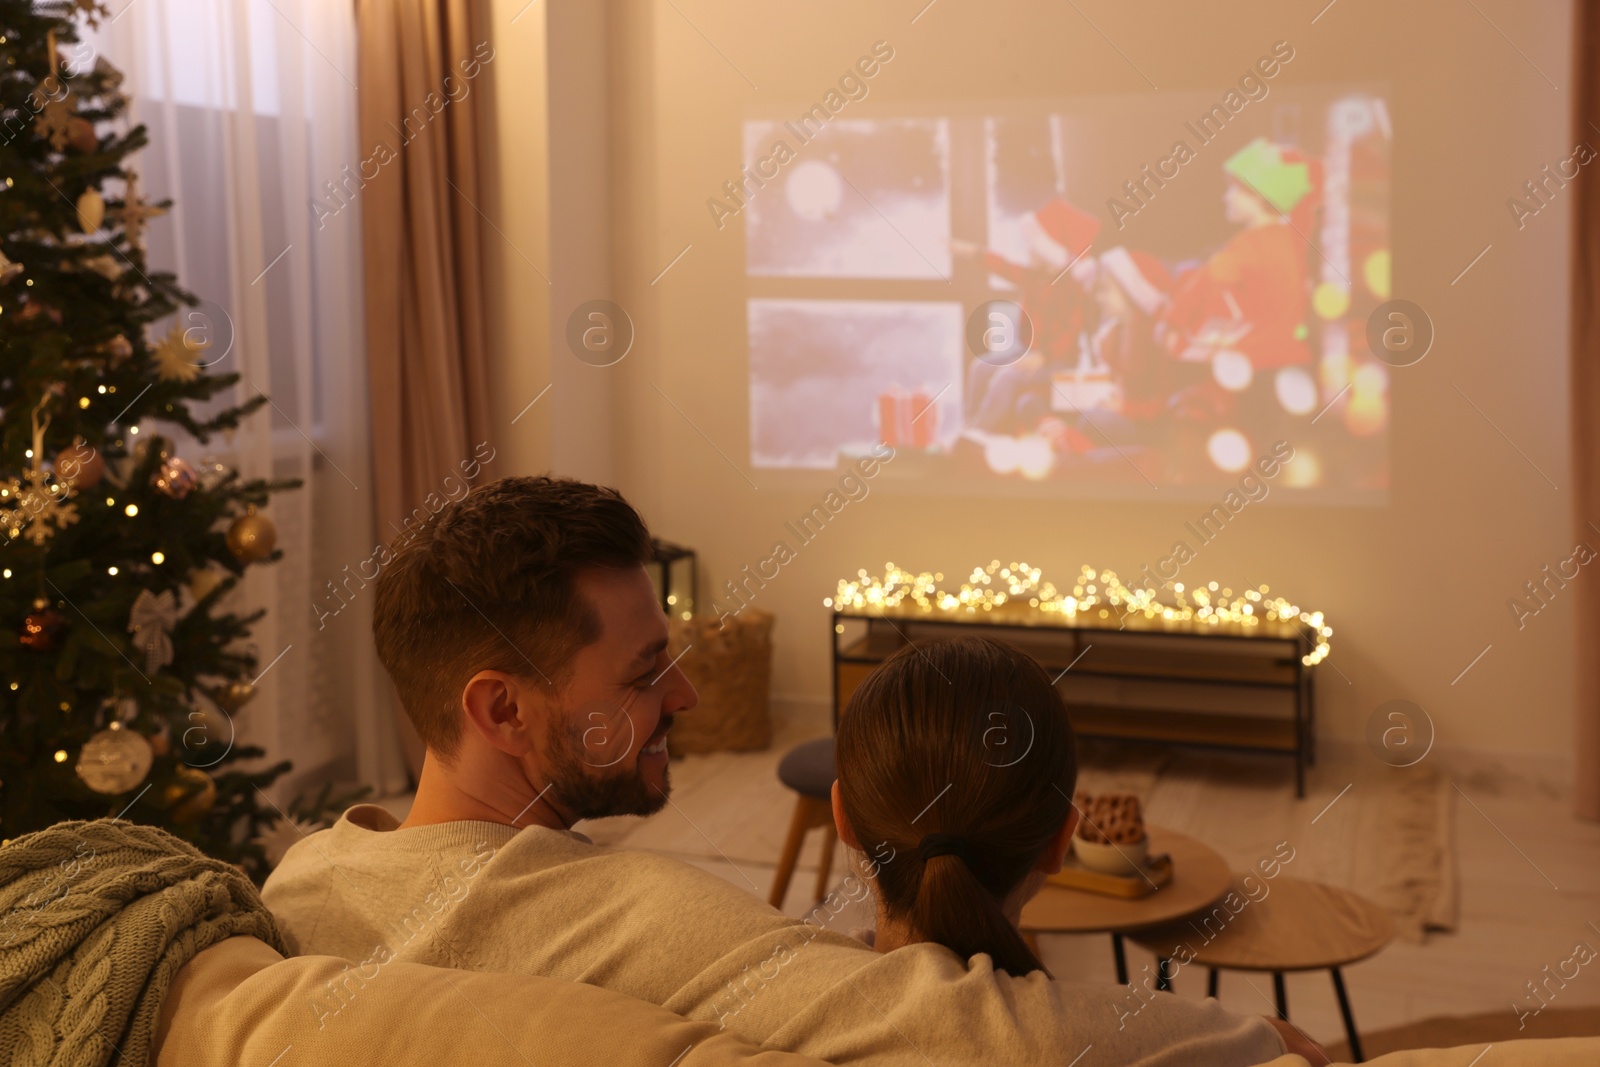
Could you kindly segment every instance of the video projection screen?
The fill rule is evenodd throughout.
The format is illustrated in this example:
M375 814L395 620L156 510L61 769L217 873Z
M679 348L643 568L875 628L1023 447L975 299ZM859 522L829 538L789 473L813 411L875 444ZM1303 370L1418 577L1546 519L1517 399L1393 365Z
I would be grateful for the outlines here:
M745 173L723 202L742 214L746 252L751 464L762 469L832 470L884 440L897 450L888 478L947 487L991 483L1116 494L1115 487L1228 486L1276 455L1273 478L1308 499L1380 502L1388 491L1389 366L1369 350L1368 319L1390 296L1390 119L1382 87L1272 87L1257 98L1224 88L1001 106L954 106L883 116L826 109L748 119L743 126Z

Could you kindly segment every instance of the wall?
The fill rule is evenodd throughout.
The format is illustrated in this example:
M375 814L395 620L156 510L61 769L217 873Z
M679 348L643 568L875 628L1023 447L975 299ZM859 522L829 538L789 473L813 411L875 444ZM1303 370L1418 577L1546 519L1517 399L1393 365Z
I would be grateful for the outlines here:
M1427 308L1439 335L1428 358L1395 378L1391 503L1369 508L1298 507L1277 495L1207 547L1193 574L1237 585L1245 575L1329 616L1334 652L1319 677L1323 734L1357 738L1374 707L1394 697L1418 701L1433 715L1441 744L1551 753L1571 746L1573 694L1570 600L1559 596L1519 631L1506 602L1543 568L1572 554L1566 383L1568 203L1558 200L1519 230L1505 204L1530 177L1569 155L1570 4L1460 4L1182 3L893 3L613 0L609 12L613 291L639 333L629 357L611 369L615 474L659 534L700 549L706 594L768 554L786 522L811 508L833 479L770 478L749 468L742 228L715 228L704 202L741 168L740 124L747 113L799 114L879 39L896 49L859 113L930 101L1045 98L1164 89L1224 89L1276 40L1290 40L1298 53L1280 83L1389 82L1395 127L1394 292ZM842 514L759 594L757 605L778 615L775 689L784 697L827 699L827 614L822 602L840 576L896 564L958 573L992 558L1026 560L1062 576L1086 562L1130 572L1165 552L1198 506L1151 493L1116 503L897 495L880 489Z
M569 311L588 299L608 296L611 276L607 27L606 5L597 3L482 0L489 12L495 51L493 89L483 120L488 193L483 204L491 326L489 337L494 360L494 436L499 474L552 470L601 483L616 480L611 430L614 374L571 357L564 342Z

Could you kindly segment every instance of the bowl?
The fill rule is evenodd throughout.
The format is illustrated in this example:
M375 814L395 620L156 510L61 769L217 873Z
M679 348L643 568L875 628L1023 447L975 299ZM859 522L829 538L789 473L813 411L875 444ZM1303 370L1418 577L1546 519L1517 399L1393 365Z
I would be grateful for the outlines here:
M1082 837L1074 835L1072 842L1073 851L1081 864L1088 869L1107 874L1122 876L1133 876L1141 870L1148 856L1149 839L1147 835L1136 842L1124 844L1101 844L1087 841Z

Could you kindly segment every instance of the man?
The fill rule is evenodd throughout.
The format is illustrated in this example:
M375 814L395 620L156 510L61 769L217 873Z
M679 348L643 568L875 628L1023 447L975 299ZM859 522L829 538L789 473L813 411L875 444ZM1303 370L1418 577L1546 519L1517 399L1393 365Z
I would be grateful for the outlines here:
M1226 336L1228 349L1246 357L1254 371L1265 372L1312 364L1306 317L1309 306L1309 252L1304 234L1312 231L1310 212L1318 201L1316 165L1301 154L1259 136L1226 160L1222 166L1229 179L1223 198L1225 218L1241 228L1200 266L1181 278L1162 319L1199 352Z
M292 848L262 893L295 951L348 958L356 975L376 974L390 960L571 979L604 987L737 1032L761 1044L838 1063L898 1065L1005 1063L1247 1065L1280 1055L1285 1044L1265 1020L1170 996L1130 1017L1125 988L1057 985L1040 972L1018 979L994 971L983 955L966 962L940 946L920 943L881 956L850 937L783 916L737 886L664 856L598 847L569 828L583 818L659 811L671 791L664 740L675 716L693 709L697 695L667 653L667 628L646 571L651 542L642 520L617 492L567 480L528 477L484 485L442 511L396 552L376 584L374 630L379 653L428 751L413 808L404 823L367 804ZM331 1015L344 1001L332 982L311 1010Z

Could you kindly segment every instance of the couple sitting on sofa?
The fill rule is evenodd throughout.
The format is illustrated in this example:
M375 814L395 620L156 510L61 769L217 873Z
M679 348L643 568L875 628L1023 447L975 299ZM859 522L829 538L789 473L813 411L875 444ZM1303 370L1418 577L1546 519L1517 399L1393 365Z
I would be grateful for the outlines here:
M361 805L291 849L262 892L293 952L348 960L309 1000L317 1031L332 1029L384 996L382 972L396 962L564 979L621 993L773 1049L842 1064L1002 1063L1248 1065L1299 1051L1322 1063L1321 1051L1285 1023L1169 995L1128 1019L1121 987L1054 982L1015 928L1021 906L1062 863L1074 824L1075 747L1060 698L1037 663L1003 645L976 638L902 650L863 684L839 726L834 812L842 840L864 854L879 913L874 946L813 921L792 920L724 880L664 856L599 847L571 828L582 819L656 812L671 802L666 737L676 715L692 712L697 696L668 653L666 622L646 574L651 541L641 517L616 492L562 479L512 478L480 488L443 511L399 552L377 582L374 629L379 652L428 750L414 805L403 824L377 806ZM1023 759L1001 761L984 741L997 716L1027 718L1035 741Z
M834 812L842 839L862 854L879 912L873 947L814 922L793 921L725 882L663 857L599 848L569 828L584 817L657 811L670 800L663 740L675 714L691 711L696 695L666 653L666 627L641 564L650 550L643 522L617 494L572 482L522 478L483 487L441 513L381 576L376 607L378 647L429 750L415 805L404 825L365 805L293 848L264 890L275 919L243 873L158 829L109 819L62 824L0 844L0 1051L9 1066L306 1067L349 1063L643 1067L823 1067L834 1064L1244 1065L1323 1065L1322 1052L1285 1025L1166 995L1130 1017L1122 988L1053 982L1015 929L1020 907L1061 862L1073 825L1074 745L1059 698L1036 664L1004 646L976 639L903 650L862 685L839 726ZM1600 1038L1498 1043L1483 1067L1597 1063ZM1388 1054L1382 1067L1469 1067L1491 1050L1472 1047ZM1030 720L1034 741L1022 758L995 759L986 730Z

